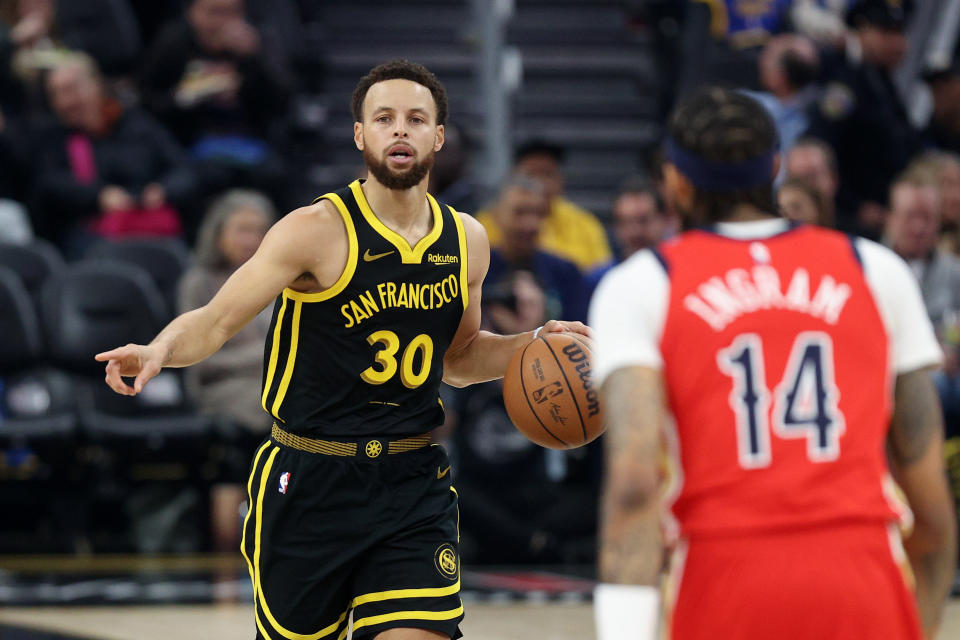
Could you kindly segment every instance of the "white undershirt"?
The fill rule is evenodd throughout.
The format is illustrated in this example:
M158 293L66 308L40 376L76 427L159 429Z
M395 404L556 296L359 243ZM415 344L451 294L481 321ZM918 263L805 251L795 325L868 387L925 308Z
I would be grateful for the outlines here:
M663 266L650 250L643 250L608 272L599 284L591 302L589 322L595 333L594 383L600 385L611 372L625 366L645 366L661 370L663 362L659 348L670 296L670 282ZM925 309L916 279L907 264L889 249L869 240L858 238L854 241L862 261L867 284L876 302L889 337L893 371L898 374L941 363L943 356ZM787 224L782 218L758 221L717 224L716 229L719 234L741 239L762 239L784 231Z

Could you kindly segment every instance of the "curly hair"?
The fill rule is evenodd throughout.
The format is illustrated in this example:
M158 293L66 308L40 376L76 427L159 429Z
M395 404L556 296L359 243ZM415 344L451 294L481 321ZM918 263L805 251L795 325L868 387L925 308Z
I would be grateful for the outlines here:
M352 94L351 107L355 121L362 122L362 113L363 103L370 86L383 81L394 79L403 79L412 81L429 89L434 99L437 110L437 125L445 125L448 115L448 101L445 87L432 72L422 65L403 59L394 59L376 66L366 75L361 78Z
M758 157L771 151L778 142L777 130L770 116L758 102L740 92L714 87L701 90L681 102L673 112L669 125L669 134L680 147L707 160L717 163L741 163ZM761 210L773 213L776 209L771 176L768 183L753 188L716 192L696 190L692 212L697 221L709 223L723 220L739 205L751 205Z

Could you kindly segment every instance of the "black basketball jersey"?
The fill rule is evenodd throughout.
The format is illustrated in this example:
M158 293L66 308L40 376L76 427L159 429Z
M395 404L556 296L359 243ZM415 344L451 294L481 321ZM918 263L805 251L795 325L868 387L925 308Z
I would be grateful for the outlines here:
M317 436L418 435L441 425L445 416L438 392L443 374L443 359L468 303L466 238L460 217L451 207L439 205L432 196L427 196L434 217L431 231L414 247L376 218L365 199L359 179L340 191L323 195L339 209L348 234L348 257L342 276L330 289L316 293L302 293L286 288L276 301L265 349L262 405L286 431Z

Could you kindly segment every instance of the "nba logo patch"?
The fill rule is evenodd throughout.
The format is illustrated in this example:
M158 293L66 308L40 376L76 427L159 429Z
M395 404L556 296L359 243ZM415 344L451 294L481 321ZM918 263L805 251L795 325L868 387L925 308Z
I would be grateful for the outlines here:
M290 472L285 472L280 476L279 483L279 492L282 494L286 494L290 477Z

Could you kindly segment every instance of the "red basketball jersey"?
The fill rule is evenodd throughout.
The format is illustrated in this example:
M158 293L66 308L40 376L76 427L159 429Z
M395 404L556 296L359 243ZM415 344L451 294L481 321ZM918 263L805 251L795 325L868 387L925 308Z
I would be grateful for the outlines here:
M897 515L888 500L889 477L884 450L892 403L892 378L887 331L850 238L834 231L804 226L762 239L742 240L703 231L688 232L659 247L669 278L669 299L660 345L669 404L675 417L683 482L672 510L686 536L755 532L844 521L890 521Z

